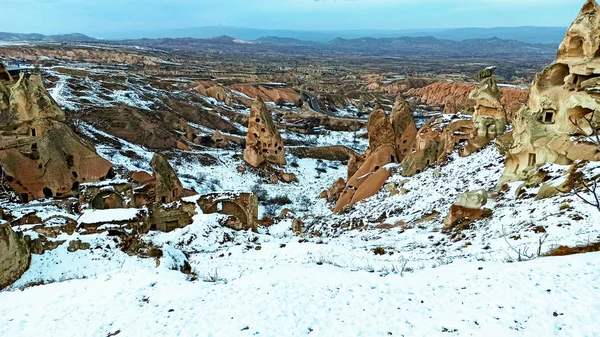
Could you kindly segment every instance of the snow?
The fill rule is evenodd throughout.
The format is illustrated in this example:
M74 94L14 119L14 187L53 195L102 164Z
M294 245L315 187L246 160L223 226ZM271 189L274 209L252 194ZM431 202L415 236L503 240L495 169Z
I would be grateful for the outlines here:
M83 224L100 224L120 222L132 221L137 219L143 210L131 208L127 209L109 209L101 210L93 209L85 210L81 216L78 220L78 223Z
M105 336L120 331L120 336L221 336L299 336L311 333L318 336L444 336L450 334L460 336L598 336L596 317L599 312L600 253L553 258L517 264L506 264L486 262L461 263L400 275L381 276L365 271L355 272L329 265L304 264L291 261L243 275L237 279L218 282L186 281L183 274L163 268L154 268L133 263L124 263L121 269L100 273L96 276L29 288L22 291L0 293L0 306L2 333L8 336L39 336L41 326L45 336Z

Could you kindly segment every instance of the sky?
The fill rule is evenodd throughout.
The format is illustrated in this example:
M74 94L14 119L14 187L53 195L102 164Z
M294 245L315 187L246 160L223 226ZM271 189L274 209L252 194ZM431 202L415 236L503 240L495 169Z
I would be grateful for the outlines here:
M223 24L243 27L267 29L318 30L381 29L406 29L515 26L568 26L585 1L581 0L209 0L0 0L0 31L9 32L52 34L80 32L96 37L105 33L155 31L182 28L190 28Z

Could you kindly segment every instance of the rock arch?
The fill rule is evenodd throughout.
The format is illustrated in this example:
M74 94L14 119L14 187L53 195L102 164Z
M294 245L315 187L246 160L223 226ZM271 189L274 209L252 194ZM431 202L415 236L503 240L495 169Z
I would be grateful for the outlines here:
M101 191L92 198L90 203L90 207L94 209L104 209L125 208L125 201L123 197L119 194L114 191L107 190L105 191Z
M248 220L250 217L247 211L239 204L233 201L225 200L218 200L209 207L205 213L209 214L212 213L218 213L226 215L233 216L239 220L243 224L248 224Z

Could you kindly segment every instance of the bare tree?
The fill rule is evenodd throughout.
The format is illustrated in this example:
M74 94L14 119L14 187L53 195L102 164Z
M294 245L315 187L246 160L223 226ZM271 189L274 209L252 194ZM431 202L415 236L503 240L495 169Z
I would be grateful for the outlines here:
M586 182L582 175L579 181L582 186L584 191L588 192L593 197L587 198L582 195L582 191L575 188L573 190L573 194L583 201L585 203L594 207L600 212L600 192L598 189L598 179L593 179L592 183Z
M600 114L600 111L595 111L588 109L584 109L579 112L574 114L569 117L569 121L578 129L581 134L589 138L593 143L597 145L600 151L600 118L596 118L596 114ZM589 128L589 130L585 129Z

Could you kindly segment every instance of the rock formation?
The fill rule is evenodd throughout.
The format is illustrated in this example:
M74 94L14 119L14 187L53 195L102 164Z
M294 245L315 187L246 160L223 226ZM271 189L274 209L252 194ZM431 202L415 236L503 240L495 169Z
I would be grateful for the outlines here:
M444 229L445 231L469 229L470 225L477 220L485 218L491 217L492 213L491 209L484 209L483 207L487 202L488 196L486 190L481 190L477 191L472 191L466 192L458 196L456 202L451 207L448 215L444 220Z
M79 137L64 123L65 115L46 90L39 75L27 75L22 73L19 79L14 85L4 86L0 85L0 161L4 178L23 201L46 197L65 197L77 194L79 183L98 181L114 175L111 163L97 155L94 147ZM7 97L9 103L6 107Z
M0 225L0 290L8 286L18 280L29 267L31 260L31 255L29 247L21 233L15 233L9 224L5 223Z
M413 117L413 113L408 104L400 95L397 99L391 114L390 119L395 139L395 144L398 157L398 162L401 162L408 154L412 148L418 131Z
M0 64L0 83L6 85L11 84L13 83L13 79L12 77L7 70L7 69L3 63L1 61Z
M475 101L473 117L473 122L477 130L478 136L493 139L505 132L507 121L507 117L504 108L501 103L500 91L496 81L493 77L493 73L496 67L488 67L479 73L479 77L481 81L480 85L469 94L469 98Z
M282 139L277 128L273 122L271 115L261 98L258 97L252 107L248 123L248 133L246 139L246 147L244 153L243 158L250 166L257 167L265 163L269 164L282 165L286 165L285 152Z
M468 143L477 134L471 119L461 119L456 115L452 117L441 116L430 119L419 131L416 137L412 151L406 156L402 162L402 175L409 176L420 173L426 168L435 164L440 164L447 159L447 155L455 150L456 146L462 144L464 148L468 147Z
M443 113L455 113L463 109L468 110L475 106L475 102L469 98L469 94L476 86L472 84L452 82L438 82L422 88L412 89L406 92L403 96L411 97L415 96L420 97L422 103L429 105L444 105ZM529 91L526 89L507 87L500 88L501 97L501 103L505 108L508 118L512 118L516 112L528 99Z
M513 131L498 139L498 148L507 157L505 171L500 183L523 179L538 166L548 162L567 165L577 160L600 160L600 141L596 137L600 128L600 89L600 48L600 9L595 0L588 0L575 20L568 30L559 48L557 59L549 66L537 75L532 85L528 104L519 110L513 122Z
M396 164L403 160L412 146L416 132L416 126L411 111L406 102L400 98L396 102L392 114L389 119L383 109L375 109L369 117L367 126L369 143L369 147L363 163L358 157L352 157L349 163L349 174L353 173L349 178L345 188L337 201L334 212L339 213L346 207L354 204L376 194L384 185L391 173L389 164ZM335 184L332 189L336 188ZM357 167L356 171L352 172Z
M156 202L167 203L180 200L183 195L184 189L176 173L165 157L161 154L155 153L150 163L155 181L154 189L155 199Z

